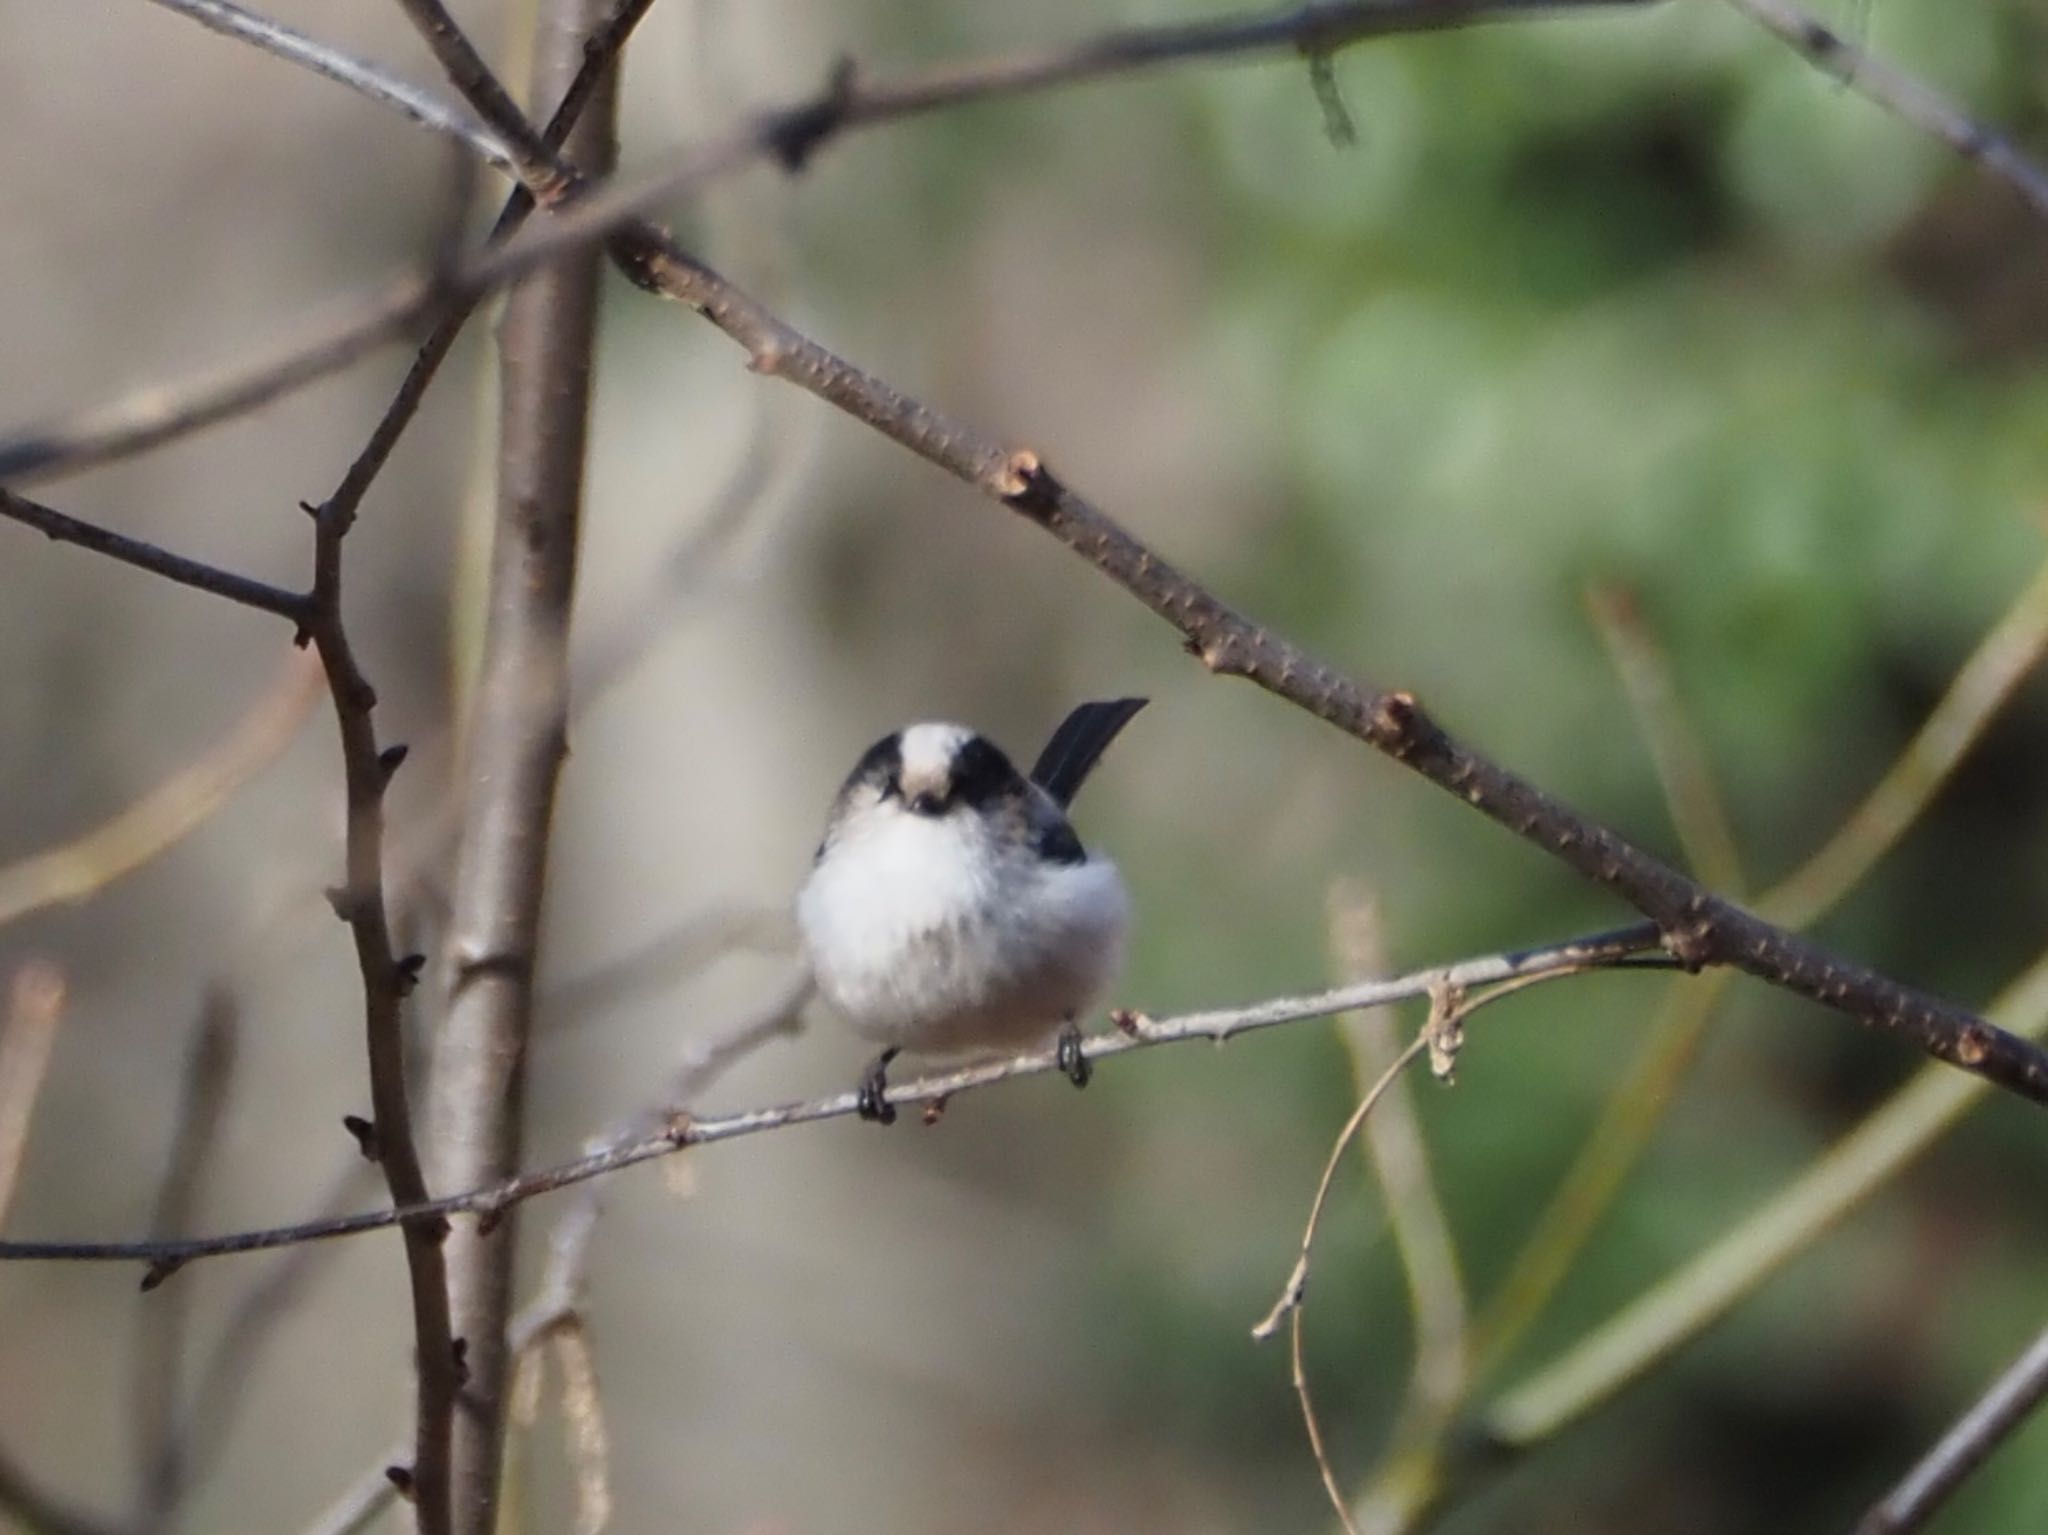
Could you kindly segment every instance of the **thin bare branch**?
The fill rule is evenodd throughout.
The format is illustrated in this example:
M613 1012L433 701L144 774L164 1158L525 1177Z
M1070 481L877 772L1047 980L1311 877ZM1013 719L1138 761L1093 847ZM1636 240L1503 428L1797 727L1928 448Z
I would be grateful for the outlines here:
M234 1001L218 989L205 998L187 1053L171 1145L166 1156L151 1224L152 1235L162 1239L191 1228L213 1163L232 1081L237 1048L238 1019ZM175 1285L143 1310L135 1358L133 1399L140 1467L136 1527L143 1532L162 1530L170 1524L187 1488L181 1415L181 1384L189 1318L188 1287Z
M2048 1330L2042 1332L1904 1477L1856 1526L1856 1535L1909 1535L1924 1528L1962 1483L2048 1398Z
M156 546L97 526L0 488L0 515L39 531L53 541L70 543L181 584L302 624L310 607L308 597L178 555Z
M1977 120L1918 78L1862 49L1806 11L1784 0L1727 0L1730 5L1793 47L1819 70L1919 130L1941 140L1964 159L1976 163L2011 186L2038 216L2048 217L2048 172L2027 157L2007 135Z
M1640 0L1335 0L1172 30L1169 47L1147 51L1122 32L1063 51L1077 61L1070 67L1034 60L999 60L892 81L861 82L844 70L818 94L782 108L757 113L653 174L596 188L543 227L489 245L465 261L448 264L429 277L406 277L336 319L259 357L210 375L148 388L121 400L0 437L0 483L28 483L123 458L251 409L340 369L384 343L544 264L616 233L653 205L666 202L767 157L794 168L844 128L894 121L947 105L1162 64L1265 52L1324 52L1365 39L1586 9L1649 4Z
M279 1228L163 1243L143 1242L98 1243L0 1240L0 1260L116 1261L181 1264L213 1256L270 1249L466 1213L495 1219L514 1204L685 1149L856 1114L858 1094L845 1093L720 1116L673 1115L659 1128L552 1168L514 1178L496 1186L420 1204ZM1631 968L1643 962L1664 966L1653 927L1641 924L1554 944L1483 956L1394 978L1162 1020L1120 1013L1116 1032L1087 1039L1082 1052L1092 1063L1146 1048L1197 1039L1220 1042L1254 1031L1427 995L1440 986L1474 987L1571 964L1584 968ZM920 1103L1059 1069L1057 1050L1047 1050L892 1084L887 1097L896 1105Z
M151 0L156 4L185 16L218 33L253 46L345 86L383 106L390 107L421 126L454 139L484 161L510 173L515 169L514 157L496 135L434 95L403 82L377 66L225 0Z
M327 676L340 736L346 793L345 882L330 898L351 932L363 986L364 1025L373 1118L371 1137L395 1207L422 1206L429 1196L412 1125L402 1014L404 999L416 983L422 958L395 952L384 884L384 797L403 754L381 750L372 714L377 698L355 658L343 615L343 548L354 510L332 505L314 510L314 611L306 625ZM415 1334L418 1409L413 1460L409 1472L421 1535L449 1535L450 1425L458 1384L443 1247L447 1221L430 1215L404 1219L403 1228Z
M302 728L320 691L321 670L311 658L292 651L278 677L227 736L200 757L91 832L0 868L0 926L47 907L82 902L175 846L225 805L235 791L280 755Z

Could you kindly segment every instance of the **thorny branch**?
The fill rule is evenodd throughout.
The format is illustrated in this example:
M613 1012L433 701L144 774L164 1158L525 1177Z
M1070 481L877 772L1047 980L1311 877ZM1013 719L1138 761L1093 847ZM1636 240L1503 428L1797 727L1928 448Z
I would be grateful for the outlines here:
M470 1192L418 1204L277 1228L166 1242L110 1242L0 1241L0 1260L119 1261L178 1266L207 1257L263 1250L465 1214L495 1220L515 1204L681 1150L856 1114L858 1094L845 1093L718 1116L668 1115L660 1124L570 1162ZM1082 1052L1091 1063L1146 1048L1198 1039L1221 1043L1244 1033L1430 995L1437 986L1478 987L1569 964L1585 968L1667 967L1653 926L1640 924L1554 944L1478 957L1389 979L1159 1020L1121 1013L1116 1032L1089 1038ZM891 1084L887 1096L894 1105L929 1102L1017 1078L1059 1070L1057 1051L1047 1050Z
M413 1130L402 1028L403 1000L418 980L421 957L395 953L384 889L384 793L404 754L402 747L380 748L372 714L377 698L354 656L342 613L342 552L354 511L332 502L309 511L314 521L313 609L303 631L315 646L328 677L341 741L346 794L345 881L331 896L336 913L350 929L362 978L374 1149L395 1206L423 1205L429 1194ZM446 1221L429 1216L405 1221L403 1228L413 1309L418 1393L412 1482L422 1535L446 1535L449 1525L450 1425L458 1382L443 1249Z

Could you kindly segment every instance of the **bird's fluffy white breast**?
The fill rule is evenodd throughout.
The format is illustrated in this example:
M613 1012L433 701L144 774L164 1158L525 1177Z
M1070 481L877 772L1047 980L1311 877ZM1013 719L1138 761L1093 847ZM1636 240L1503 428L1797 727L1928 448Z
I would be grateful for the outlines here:
M821 992L860 1032L879 1042L940 1055L1023 1047L1048 1037L1097 1000L1120 965L1128 901L1115 867L1098 857L1072 864L1046 861L1020 844L1002 841L981 818L967 814L922 818L885 804L871 808L832 840L799 897L798 919Z

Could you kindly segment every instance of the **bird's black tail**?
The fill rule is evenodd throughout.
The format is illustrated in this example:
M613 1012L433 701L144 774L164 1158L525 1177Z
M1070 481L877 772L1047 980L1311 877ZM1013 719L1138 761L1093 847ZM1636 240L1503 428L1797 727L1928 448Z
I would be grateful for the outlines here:
M1141 697L1084 703L1073 710L1053 733L1030 772L1030 777L1064 809L1071 801L1108 746L1136 714L1149 702Z

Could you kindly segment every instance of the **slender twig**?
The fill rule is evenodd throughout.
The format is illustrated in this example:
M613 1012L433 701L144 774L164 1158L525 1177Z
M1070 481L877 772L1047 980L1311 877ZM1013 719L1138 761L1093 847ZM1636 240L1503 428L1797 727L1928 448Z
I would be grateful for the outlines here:
M381 751L372 714L377 698L355 658L342 612L343 549L353 510L332 504L314 510L314 611L306 625L328 678L341 742L346 794L345 882L331 897L354 942L364 995L364 1023L373 1118L372 1140L395 1207L424 1205L428 1192L412 1125L402 1020L403 1000L419 977L420 958L395 953L384 887L384 797L402 753ZM443 1249L446 1220L430 1215L405 1219L403 1226L415 1332L417 1387L415 1450L410 1473L421 1535L448 1535L450 1422L458 1382Z
M0 483L25 483L126 457L250 409L331 373L449 308L463 306L548 261L605 238L635 220L642 211L768 157L794 168L836 133L1003 93L1178 61L1198 62L1232 54L1325 51L1372 38L1587 9L1649 4L1648 0L1337 0L1175 29L1173 49L1148 53L1122 42L1108 51L1129 61L1065 71L1038 64L1019 69L1002 61L867 83L841 71L821 92L782 108L756 113L657 172L596 190L546 225L442 267L429 277L406 277L339 318L263 356L212 375L151 387L113 403L0 437ZM1103 45L1094 39L1067 50L1077 58L1095 57Z
M485 292L480 289L465 296L452 294L420 346L398 390L330 499L352 508L360 503L416 413L426 391ZM552 149L561 146L602 84L610 77L616 57L653 0L619 0L608 21L591 39L581 67L558 103L543 133L543 142ZM495 245L514 234L537 206L524 184L512 193L495 220L487 243Z
M218 33L253 46L345 86L432 131L452 137L488 163L510 172L514 166L514 157L497 136L434 95L403 82L377 66L225 0L151 0L155 4L185 16Z
M1317 1187L1295 1265L1278 1300L1266 1316L1251 1329L1254 1340L1265 1341L1277 1331L1283 1320L1291 1319L1290 1374L1310 1447L1327 1498L1349 1535L1359 1535L1327 1450L1306 1370L1302 1323L1313 1243L1335 1174L1351 1142L1384 1093L1423 1052L1429 1041L1426 1026L1382 1071L1363 1096L1334 1141Z
M164 1529L172 1522L187 1485L181 1415L181 1384L189 1318L188 1287L175 1285L144 1309L136 1348L133 1397L140 1468L135 1526L143 1533ZM160 1239L191 1228L214 1160L233 1075L238 1021L234 1000L216 989L204 1000L187 1054L170 1148L165 1159L151 1223L152 1234Z
M1290 1325L1290 1372L1307 1435L1325 1493L1349 1535L1360 1535L1347 1498L1341 1490L1326 1448L1305 1367L1304 1332L1307 1287L1314 1244L1337 1170L1350 1144L1400 1075L1426 1051L1439 1078L1448 1082L1465 1021L1483 1007L1540 984L1573 974L1585 967L1577 962L1564 962L1548 970L1529 972L1500 982L1480 995L1468 997L1466 988L1442 982L1430 989L1430 1012L1425 1024L1371 1084L1339 1133L1326 1160L1300 1242L1296 1262L1273 1308L1251 1330L1255 1341L1269 1340L1285 1319Z
M447 943L449 1005L435 1046L434 1165L444 1183L469 1188L502 1181L519 1168L550 834L560 767L566 753L568 659L603 256L594 246L525 279L511 291L499 328L501 417L497 495L484 642L464 744L467 780ZM515 1222L463 1227L452 1232L446 1250L454 1325L465 1346L466 1379L453 1437L454 1526L485 1535L496 1528L509 1356L504 1343L514 1295ZM572 173L602 178L612 166L616 90L601 88L563 145L563 161L524 115L438 0L401 0L402 6L468 102L518 153L520 180L542 206L556 201ZM554 0L538 9L532 96L547 101L568 91L610 0Z
M1925 1527L1962 1483L2048 1398L2048 1330L2044 1330L1891 1490L1858 1523L1855 1535L1909 1535Z
M2015 189L2037 215L2048 217L2048 172L2024 155L2010 137L1975 119L1920 79L1862 49L1812 15L1785 0L1727 0L1730 5L1793 47L1818 69L1918 129L1944 142L1961 157L1977 164Z
M858 1094L845 1093L719 1116L674 1117L655 1130L564 1164L455 1196L399 1208L276 1228L170 1242L0 1242L0 1259L183 1263L225 1254L264 1250L466 1213L495 1218L517 1203L691 1147L855 1115ZM1484 956L1384 980L1161 1020L1121 1014L1119 1031L1087 1039L1082 1054L1095 1062L1137 1050L1198 1039L1222 1042L1244 1033L1432 994L1432 987L1486 985L1569 963L1587 967L1629 967L1646 958L1662 965L1653 927L1640 924L1554 944ZM1058 1051L1047 1050L892 1084L887 1095L892 1104L920 1103L1059 1069Z
M309 600L305 594L289 591L167 551L161 547L108 530L0 488L0 515L35 529L54 541L70 543L193 588L299 623L307 615Z
M291 651L279 676L228 735L198 758L95 829L62 844L0 867L0 926L47 907L80 902L154 860L203 824L229 800L235 790L276 759L302 728L320 691L321 669L309 658Z
M4 1227L19 1181L30 1128L65 1009L66 987L63 973L47 961L28 961L11 978L5 1016L0 1021L0 1229Z

